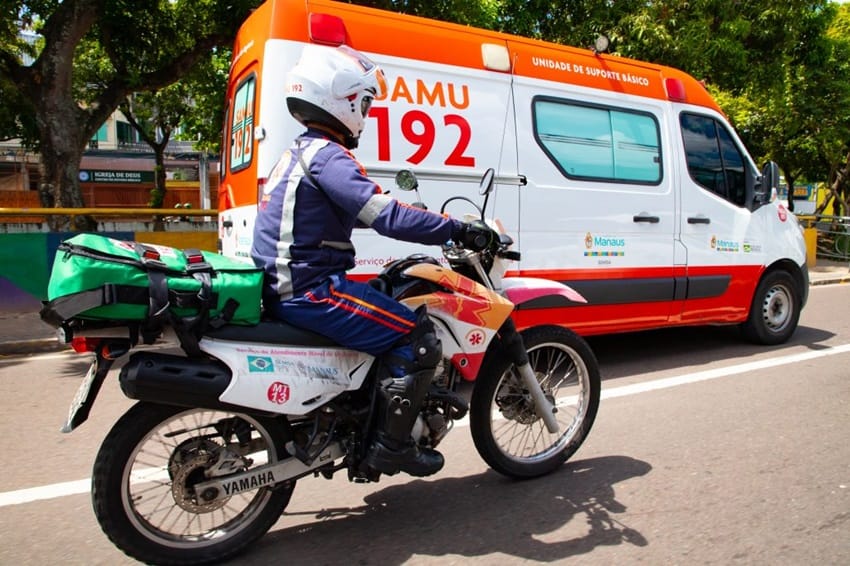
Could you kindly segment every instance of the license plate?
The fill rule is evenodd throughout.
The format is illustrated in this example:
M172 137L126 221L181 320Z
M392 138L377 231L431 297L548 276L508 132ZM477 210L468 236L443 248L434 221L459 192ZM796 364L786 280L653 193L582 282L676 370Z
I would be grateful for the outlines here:
M93 384L97 375L97 371L98 363L96 358L92 363L83 381L77 391L71 403L67 419L61 430L64 433L69 433L80 423L74 421L81 408L87 404L91 390Z

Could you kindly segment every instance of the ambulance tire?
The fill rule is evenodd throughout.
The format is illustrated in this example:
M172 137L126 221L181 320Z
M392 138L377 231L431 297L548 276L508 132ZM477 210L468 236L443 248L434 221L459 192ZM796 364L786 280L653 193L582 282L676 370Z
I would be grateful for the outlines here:
M754 295L748 320L740 326L745 337L750 341L758 344L769 345L781 344L787 341L795 331L799 319L801 307L801 293L792 275L783 270L770 271L765 275L758 286Z

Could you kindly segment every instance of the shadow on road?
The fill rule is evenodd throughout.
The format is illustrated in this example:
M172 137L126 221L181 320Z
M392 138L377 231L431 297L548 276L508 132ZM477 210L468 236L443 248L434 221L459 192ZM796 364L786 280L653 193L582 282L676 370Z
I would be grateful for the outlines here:
M588 553L598 546L625 544L644 546L649 544L642 534L617 521L616 515L625 511L626 505L616 499L614 485L620 482L649 473L651 465L623 455L568 462L562 470L545 477L521 482L509 480L491 471L474 476L427 481L417 480L376 491L365 498L364 505L352 508L318 509L304 513L306 523L269 533L237 560L241 564L267 564L282 558L292 564L400 564L414 557L438 557L449 555L472 557L499 553L525 560L548 562ZM555 532L565 528L567 534Z
M767 346L749 343L741 335L735 326L702 326L676 328L621 334L588 337L588 342L598 358L603 379L613 379L630 375L634 370L635 364L639 364L642 372L651 372L685 368L689 369L722 360L750 361L751 357L768 353L778 355L797 346L804 346L813 350L827 348L823 343L836 335L827 331L800 325L788 343L772 346Z

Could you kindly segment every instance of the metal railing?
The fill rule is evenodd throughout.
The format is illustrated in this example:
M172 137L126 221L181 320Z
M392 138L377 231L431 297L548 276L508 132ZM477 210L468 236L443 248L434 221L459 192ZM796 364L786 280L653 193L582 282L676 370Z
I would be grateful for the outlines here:
M817 257L837 261L850 261L850 217L844 216L816 215L801 215L799 219L805 228L815 228L817 232L817 243L816 247Z
M155 209L151 208L0 208L0 222L3 222L5 218L16 217L46 218L48 216L68 216L72 218L79 216L89 216L95 218L143 219L148 220L157 217L164 220L187 217L208 217L217 218L219 212L214 209L162 208Z

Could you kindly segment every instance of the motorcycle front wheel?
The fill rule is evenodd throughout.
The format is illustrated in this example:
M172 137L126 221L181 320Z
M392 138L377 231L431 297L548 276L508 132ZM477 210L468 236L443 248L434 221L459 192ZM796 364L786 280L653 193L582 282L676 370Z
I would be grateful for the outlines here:
M200 564L228 559L258 539L277 521L290 499L294 486L291 482L234 495L218 501L206 502L194 492L193 485L204 481L225 463L229 465L228 471L238 472L286 457L285 445L287 434L283 424L277 420L203 409L192 409L141 402L133 406L114 426L102 444L95 461L92 479L93 508L102 529L112 542L129 556L146 563L161 564Z
M535 411L534 402L523 384L514 364L504 355L494 356L487 361L474 385L470 406L470 429L476 449L491 468L504 475L516 478L533 478L552 472L573 455L587 437L597 413L600 396L600 377L597 360L587 343L572 331L557 326L533 327L522 334L531 366L547 398L555 403L557 410L555 415L559 426L557 433L550 433Z

